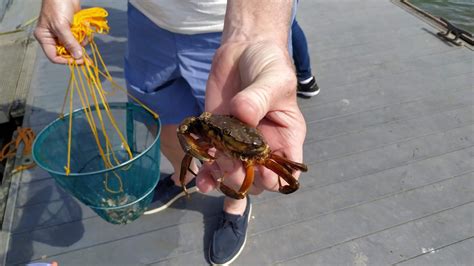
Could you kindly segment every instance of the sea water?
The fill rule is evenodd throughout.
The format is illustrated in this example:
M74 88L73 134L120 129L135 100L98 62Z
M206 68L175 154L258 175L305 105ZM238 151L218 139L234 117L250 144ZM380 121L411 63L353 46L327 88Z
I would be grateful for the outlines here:
M457 26L474 34L474 0L410 0L411 3L433 15L438 17L442 17L446 19Z

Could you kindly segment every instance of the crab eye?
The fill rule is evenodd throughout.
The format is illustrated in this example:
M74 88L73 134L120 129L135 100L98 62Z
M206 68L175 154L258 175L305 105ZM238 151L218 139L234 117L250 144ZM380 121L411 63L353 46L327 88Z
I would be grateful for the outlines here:
M186 132L188 130L188 126L186 125L182 125L180 126L178 131L182 133Z
M230 129L226 128L223 130L223 133L226 135L230 135L231 133Z

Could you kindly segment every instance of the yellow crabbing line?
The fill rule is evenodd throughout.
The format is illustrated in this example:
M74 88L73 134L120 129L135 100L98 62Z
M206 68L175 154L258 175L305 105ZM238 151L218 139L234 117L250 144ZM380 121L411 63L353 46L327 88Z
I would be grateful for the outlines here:
M78 95L87 120L97 145L101 157L106 168L110 168L120 163L115 154L112 147L104 121L107 118L120 139L131 160L133 156L128 144L120 130L107 102L107 94L110 94L102 86L100 79L102 77L109 81L113 92L118 89L126 93L131 98L139 104L156 118L159 116L140 101L130 94L122 87L115 82L109 72L94 40L94 33L104 34L108 33L110 29L106 19L108 15L107 10L97 7L82 10L75 14L71 29L73 35L79 43L88 45L92 55L89 55L83 46L83 55L84 63L80 65L76 62L69 52L60 44L55 47L58 55L68 59L68 65L71 74L60 117L63 117L64 109L68 100L70 112L69 121L67 164L64 168L67 176L71 171L70 166L71 156L72 130L73 97L75 93ZM120 187L119 191L113 191L106 187L109 192L120 192L122 189L122 183L118 175L114 173L119 181ZM101 129L105 145L101 144L98 130L98 126ZM95 118L93 114L94 107L97 117ZM99 108L101 104L104 108Z

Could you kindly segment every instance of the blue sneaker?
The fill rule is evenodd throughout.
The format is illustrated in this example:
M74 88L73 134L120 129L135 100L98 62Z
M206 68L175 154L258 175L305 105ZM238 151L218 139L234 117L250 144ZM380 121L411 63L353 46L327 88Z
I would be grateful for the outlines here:
M149 209L143 213L146 215L153 214L163 210L169 206L175 201L186 194L180 186L176 186L171 178L171 174L160 180L155 188L154 194L152 202L148 208ZM192 193L198 191L196 184L195 179L193 179L186 185L188 193Z
M243 215L235 215L224 212L219 223L217 230L215 231L211 241L209 252L209 260L212 265L227 265L233 262L240 254L244 247L246 242L248 223L250 218L252 206L249 197L247 197L247 205Z

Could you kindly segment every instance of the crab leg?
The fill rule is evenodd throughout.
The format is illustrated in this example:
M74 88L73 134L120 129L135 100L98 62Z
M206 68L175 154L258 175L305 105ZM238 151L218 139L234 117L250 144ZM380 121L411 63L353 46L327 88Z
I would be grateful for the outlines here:
M178 134L178 138L181 145L186 154L190 154L196 158L203 161L210 161L215 159L215 158L207 153L207 151L209 147L204 147L201 145L199 145L198 141L190 136L191 135L182 134Z
M308 169L306 165L304 164L295 162L288 159L284 157L280 156L276 154L270 154L270 158L279 163L285 166L285 168L289 170L291 172L290 168L291 169L295 170L299 170L303 172L307 172Z
M299 188L299 184L298 180L293 177L291 173L287 170L286 166L288 166L288 164L284 166L278 163L276 160L269 158L265 160L264 165L271 170L277 174L278 174L279 178L283 178L288 184L289 185L282 186L280 180L279 181L279 192L285 194L289 194L294 192L295 191Z
M244 162L244 166L246 171L246 174L243 183L240 188L238 192L225 185L225 184L221 182L219 187L222 192L227 196L236 199L243 199L247 196L248 191L253 183L254 177L254 168L252 164Z
M185 184L185 180L186 174L192 161L193 157L191 154L187 153L186 153L182 161L180 171L180 181L182 188L186 195L187 196L189 195Z
M187 196L188 194L185 184L185 180L187 171L189 171L195 175L197 175L189 168L192 161L193 157L195 157L203 161L209 161L215 158L207 153L209 147L206 145L199 144L198 141L191 137L190 135L177 133L177 135L179 140L182 147L185 152L185 155L183 159L181 164L180 175L180 182L184 192Z

